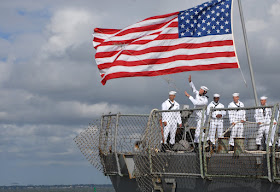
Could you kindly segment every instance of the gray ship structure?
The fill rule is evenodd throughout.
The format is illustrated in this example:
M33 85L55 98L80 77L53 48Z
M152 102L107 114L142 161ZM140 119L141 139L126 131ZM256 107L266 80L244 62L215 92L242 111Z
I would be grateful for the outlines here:
M261 149L257 150L256 139L259 126L256 122L255 117L255 110L264 107L250 107L239 109L234 108L216 109L211 109L209 117L204 115L206 108L185 109L168 111L152 110L150 114L111 114L103 115L77 136L74 140L81 151L88 161L97 169L110 178L114 187L116 192L153 192L158 191L163 192L186 192L190 191L194 192L203 191L213 192L226 191L253 191L280 191L280 152L278 152L279 112L279 106L278 104L271 106L267 106L264 108L270 108L272 112L269 127L269 131L267 140L263 137ZM162 149L162 142L163 138L162 133L163 129L161 119L163 113L179 113L180 113L183 126L177 129L174 147L169 145L166 149ZM234 149L230 151L229 142L229 138L233 127L230 123L228 114L234 110L244 110L246 114L246 120L243 124L244 128L243 137L234 138ZM214 148L211 143L207 142L210 129L211 114L216 111L223 111L227 113L223 118L223 136L218 138L216 135L216 144ZM205 124L201 123L200 142L197 150L194 150L193 138L197 123L197 112L202 114L202 123L205 118Z

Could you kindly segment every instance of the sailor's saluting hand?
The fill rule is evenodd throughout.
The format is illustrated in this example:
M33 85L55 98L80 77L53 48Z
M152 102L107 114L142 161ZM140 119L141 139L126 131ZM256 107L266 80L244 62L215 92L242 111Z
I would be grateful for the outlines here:
M190 94L187 93L187 91L185 91L185 95L188 97L190 97ZM191 76L190 74L188 80L190 84L191 81Z

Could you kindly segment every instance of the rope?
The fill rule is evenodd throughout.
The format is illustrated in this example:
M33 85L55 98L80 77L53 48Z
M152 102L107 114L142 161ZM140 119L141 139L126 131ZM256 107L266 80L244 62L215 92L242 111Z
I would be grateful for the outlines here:
M245 86L248 88L247 82L246 82L242 69L241 71L241 67L239 68L244 82Z
M237 122L229 127L223 134L223 137L229 130L230 132L230 128L231 129L237 124L242 122L240 121ZM244 124L259 124L256 122L245 121L245 122L242 123ZM261 124L261 126L267 126L271 124L269 124ZM218 139L217 137L215 140L215 143Z

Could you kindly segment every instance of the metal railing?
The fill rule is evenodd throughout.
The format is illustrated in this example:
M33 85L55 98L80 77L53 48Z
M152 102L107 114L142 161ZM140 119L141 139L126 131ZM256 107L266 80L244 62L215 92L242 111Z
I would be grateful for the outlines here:
M79 148L86 158L93 166L107 175L112 175L117 174L122 176L121 168L119 160L121 154L134 154L137 150L135 144L140 141L146 129L147 124L149 115L141 114L136 115L132 114L110 114L106 115L103 115L100 120L93 121L95 123L90 124L89 128L82 132L76 137L74 139Z
M214 141L208 141L208 143L204 143L203 151L204 157L204 171L206 177L235 177L262 178L272 181L271 168L271 155L276 152L271 150L269 146L272 146L271 139L272 131L274 126L275 118L274 118L277 105L273 106L240 108L218 109L212 109L209 115L206 129L205 140L210 140L211 135L215 135ZM227 113L220 119L215 118L215 115L223 113L223 112ZM205 146L208 144L216 148L207 151ZM215 134L216 129L221 129L222 135ZM231 147L232 151L229 151L230 147L228 143L235 146ZM233 120L237 124L231 124ZM258 124L258 121L262 121L262 124Z
M272 131L270 136L272 137L274 142L273 141L272 148L272 172L273 178L272 176L273 181L279 181L280 179L280 143L279 134L280 120L280 116L279 111L280 113L279 106L278 104L275 111L275 115L277 120L277 125L273 128L275 128L274 136ZM273 129L271 130L273 131Z

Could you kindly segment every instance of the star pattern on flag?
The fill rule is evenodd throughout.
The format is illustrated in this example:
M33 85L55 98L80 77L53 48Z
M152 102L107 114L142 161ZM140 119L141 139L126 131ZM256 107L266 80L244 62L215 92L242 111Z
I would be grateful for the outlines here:
M217 35L230 34L232 33L231 24L231 12L232 0L210 0L210 1L190 9L182 11L178 14L178 22L179 38L186 37L199 37L211 35Z

